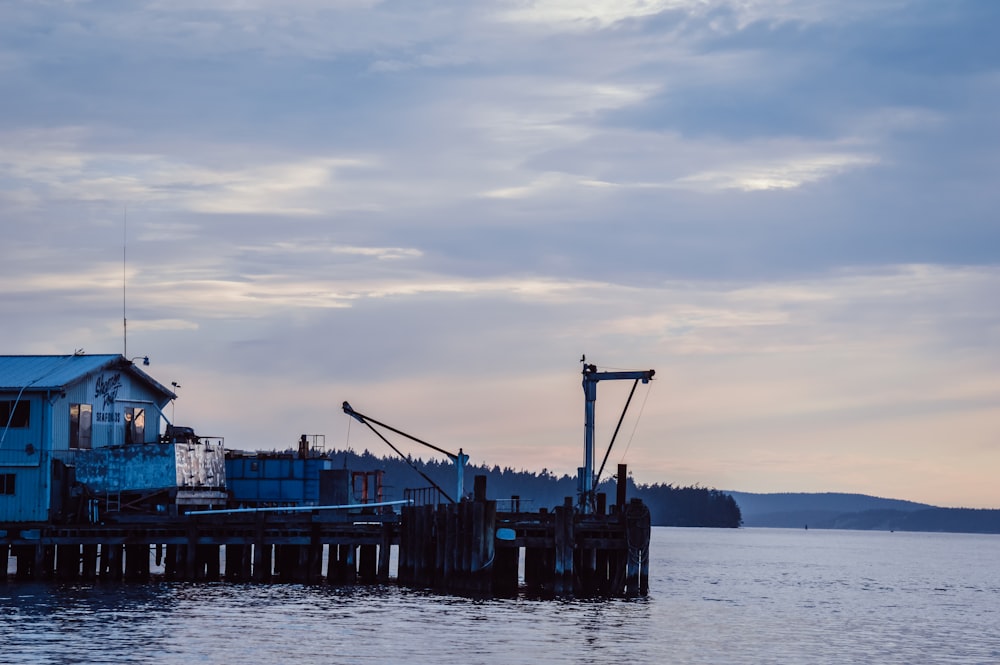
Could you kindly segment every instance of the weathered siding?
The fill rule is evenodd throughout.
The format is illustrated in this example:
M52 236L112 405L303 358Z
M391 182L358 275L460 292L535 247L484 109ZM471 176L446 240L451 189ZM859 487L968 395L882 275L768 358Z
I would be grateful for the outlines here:
M104 447L86 451L79 451L76 456L76 479L96 492L143 491L167 489L201 489L225 487L224 449L221 444L204 443L192 444L185 443L171 444L154 443L150 444L137 444L112 448Z
M43 466L47 472L49 463L43 451L37 450L29 455L25 450L8 450L5 445L5 450L0 450L0 474L15 474L15 494L0 494L0 522L19 522L44 521L48 519L50 492L48 481L48 473L42 474Z
M150 391L133 380L125 370L105 370L87 376L82 383L84 390L82 394L74 390L74 398L71 402L90 403L93 407L93 417L92 444L94 448L108 446L116 446L125 444L125 409L131 407L145 409L146 424L144 438L145 442L155 442L158 438L161 412ZM66 401L60 416L65 423L68 438L69 407L70 401Z
M0 400L13 402L28 403L30 411L29 420L29 426L25 428L15 427L7 428L7 421L0 422L0 437L3 441L0 447L0 452L15 450L23 451L29 443L35 450L40 450L44 439L44 431L45 417L44 410L45 402L37 395L24 394L18 399L17 393L0 393Z
M222 443L203 442L199 443L186 443L172 444L175 451L175 466L176 472L175 481L178 488L225 488L227 484L226 479L225 450Z

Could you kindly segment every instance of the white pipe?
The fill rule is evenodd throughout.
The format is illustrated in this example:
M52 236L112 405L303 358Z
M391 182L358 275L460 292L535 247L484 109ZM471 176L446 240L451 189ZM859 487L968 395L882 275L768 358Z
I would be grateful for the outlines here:
M206 510L188 511L183 514L190 515L224 514L268 512L295 512L325 510L339 510L359 508L381 507L405 504L410 504L411 500L398 500L394 501L360 504L353 504L318 506L296 506L228 509L214 509Z

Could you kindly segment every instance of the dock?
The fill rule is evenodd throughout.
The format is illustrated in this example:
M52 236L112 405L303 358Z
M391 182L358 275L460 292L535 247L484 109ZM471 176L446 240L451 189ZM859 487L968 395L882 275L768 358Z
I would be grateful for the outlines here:
M28 580L145 582L160 578L173 581L332 584L392 584L453 594L511 598L521 594L544 597L632 597L648 595L650 521L648 508L639 500L625 501L624 484L620 484L616 505L607 506L605 495L598 494L598 510L584 515L574 509L572 498L551 510L520 512L517 497L500 502L509 510L498 510L498 501L486 497L486 476L476 476L472 499L456 503L403 506L400 511L372 509L356 514L317 510L238 512L165 516L152 515L101 524L0 524L0 581ZM389 565L395 553L395 576Z
M295 451L247 451L227 447L223 437L204 435L169 420L163 411L177 396L126 357L113 354L88 356L80 352L70 356L0 356L0 415L6 415L0 433L0 582L59 580L145 582L154 579L251 583L385 584L484 597L511 597L522 593L548 597L634 597L648 594L650 511L640 500L626 498L627 468L619 464L614 500L598 492L607 460L637 385L651 382L655 370L601 371L581 357L584 398L584 465L577 468L577 496L536 512L522 511L520 497L488 498L485 475L474 476L473 492L466 489L468 454L434 445L341 403L344 413L367 428L409 464L431 487L405 488L402 500L385 501L383 470L338 468L325 449L325 434L300 434ZM595 450L595 406L598 382L632 380L632 388L600 465ZM454 465L454 490L445 490L387 438L385 433L403 437L447 457Z

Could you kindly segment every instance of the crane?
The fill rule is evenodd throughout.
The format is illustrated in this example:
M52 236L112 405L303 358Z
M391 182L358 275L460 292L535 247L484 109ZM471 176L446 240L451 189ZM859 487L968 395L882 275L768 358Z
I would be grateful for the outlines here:
M578 469L578 509L584 514L592 512L594 508L594 491L608 456L638 383L647 384L654 376L655 370L651 369L642 371L619 371L605 372L599 371L596 365L586 363L586 357L582 356L582 382L585 399L584 466ZM599 471L594 474L594 455L595 407L598 382L610 380L630 380L634 380L632 388ZM624 478L618 481L624 483Z
M450 496L431 479L418 469L414 468L421 476L437 489L450 501L454 503L461 501L464 494L464 476L465 466L469 459L468 455L464 454L461 447L457 453L450 452L420 439L354 410L348 402L344 401L342 406L345 413L367 426L403 459L407 458L379 432L372 425L377 425L443 454L450 458L455 464L457 473L456 498Z

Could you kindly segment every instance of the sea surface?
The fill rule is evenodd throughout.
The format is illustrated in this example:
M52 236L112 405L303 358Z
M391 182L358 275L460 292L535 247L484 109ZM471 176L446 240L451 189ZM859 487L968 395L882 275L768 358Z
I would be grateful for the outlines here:
M980 535L764 529L729 530L653 528L650 597L634 600L475 600L411 591L393 586L341 588L279 584L272 585L156 583L141 585L0 583L0 662L13 664L130 663L261 665L271 663L319 664L403 663L504 665L516 663L715 664L931 664L1000 664L1000 536Z

